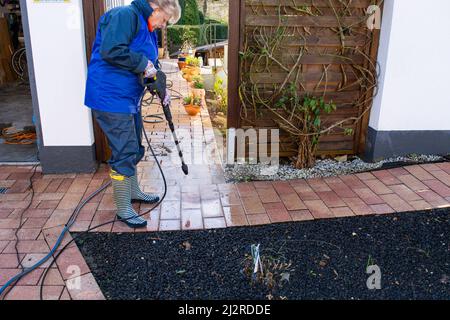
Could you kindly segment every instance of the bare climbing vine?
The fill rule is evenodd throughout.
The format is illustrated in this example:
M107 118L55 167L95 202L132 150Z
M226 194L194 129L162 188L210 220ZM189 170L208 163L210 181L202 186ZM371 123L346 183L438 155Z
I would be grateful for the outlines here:
M369 53L373 38L371 32L367 27L366 23L370 16L364 8L350 7L354 0L328 0L328 8L319 8L311 1L311 5L296 5L296 1L279 1L278 7L266 6L262 0L247 0L246 3L253 16L276 16L278 21L272 26L246 26L244 48L240 53L241 75L239 93L242 107L240 116L247 121L261 117L266 110L279 127L289 133L298 146L295 164L297 168L312 167L315 162L315 157L321 136L333 133L341 133L353 136L358 125L370 110L373 99L377 92L378 82L377 65ZM310 27L289 26L288 18L297 16L312 17L323 17L331 15L337 20L337 27L329 27L321 25ZM345 94L346 91L360 91L353 103L337 104L327 97L334 94ZM338 120L331 115L344 106L357 110L354 115ZM319 42L321 35L325 35L337 44L331 48L325 46L321 47ZM334 62L331 64L320 64L308 62L311 55ZM357 38L364 39L364 46L351 40ZM312 64L321 69L318 73L310 70ZM383 0L373 0L373 4L382 5ZM282 79L274 79L281 74ZM322 118L326 113L329 117Z

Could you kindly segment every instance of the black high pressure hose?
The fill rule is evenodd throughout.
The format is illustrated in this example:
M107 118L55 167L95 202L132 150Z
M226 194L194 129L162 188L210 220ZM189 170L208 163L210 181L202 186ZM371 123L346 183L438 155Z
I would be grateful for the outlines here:
M143 122L150 124L155 124L162 123L166 120L164 118L164 113L160 113L156 114L153 114L143 115ZM167 80L167 88L172 92L171 97L172 100L178 100L183 98L182 94L179 92L173 89L173 81L171 80ZM149 106L153 103L154 99L154 95L150 95L149 99L144 99L142 103L142 107L145 103L145 106ZM179 72L177 71L173 71L171 72L163 72L167 75L172 74L176 74ZM160 63L160 65L160 70L162 67ZM172 94L176 92L176 95Z
M6 290L15 286L19 280L42 265L54 255L63 241L65 235L69 232L70 228L75 222L82 208L100 193L108 188L112 182L108 182L90 195L76 207L62 231L55 244L46 256L32 266L24 269L23 271L6 282L0 289L0 297L4 294ZM45 280L49 271L59 257L67 248L71 244L81 235L106 225L112 224L117 221L117 217L115 219L90 228L72 237L72 238L54 257L52 261L43 274L40 285L40 299L43 300L43 291ZM141 217L146 215L159 207L164 200L167 194L167 181L164 172L150 143L150 141L143 125L143 133L153 157L158 167L163 180L164 188L164 192L160 200L156 203L154 207L139 215ZM144 97L147 91L147 87L143 92L140 99L140 106L142 107ZM7 293L1 298L3 299L6 297ZM126 221L133 217L123 220Z

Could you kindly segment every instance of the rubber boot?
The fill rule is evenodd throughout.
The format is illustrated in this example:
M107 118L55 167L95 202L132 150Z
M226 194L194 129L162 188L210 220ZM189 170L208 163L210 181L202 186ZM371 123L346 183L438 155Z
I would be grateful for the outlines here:
M159 196L158 196L154 194L149 194L142 192L139 186L137 176L136 174L130 178L131 180L131 196L132 202L141 202L149 204L153 204L158 202L160 200Z
M131 204L131 178L121 175L112 170L110 175L112 179L113 192L113 196L117 209L117 216L119 220L125 223L132 228L142 228L147 226L147 221L138 215L133 208Z

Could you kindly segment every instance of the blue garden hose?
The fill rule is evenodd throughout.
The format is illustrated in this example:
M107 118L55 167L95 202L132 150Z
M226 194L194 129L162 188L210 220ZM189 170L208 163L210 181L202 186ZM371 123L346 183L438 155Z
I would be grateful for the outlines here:
M69 230L69 226L65 226L61 234L58 238L54 246L49 253L34 265L28 268L26 268L20 273L15 276L5 283L0 289L0 297L8 287L12 285L17 281L18 281L23 277L40 267L43 264L49 259L50 259L60 245L65 235Z
M63 239L75 221L78 214L85 205L93 198L108 187L111 183L109 182L97 190L87 198L80 204L78 206L75 210L71 217L70 216L68 223L64 227L55 244L47 255L40 260L35 264L29 268L25 268L23 271L16 275L5 283L0 289L0 298L5 291L6 291L8 287L12 286L18 281L25 276L38 268L42 265L49 259L52 257L61 244Z
M93 193L81 203L77 207L72 214L68 222L64 227L56 242L48 254L32 266L24 269L24 270L6 282L0 289L0 298L8 288L15 285L17 281L18 281L28 274L37 269L53 256L61 244L63 239L74 223L81 209L90 201L101 192L111 185L111 182L108 182ZM142 217L152 211L160 205L165 199L167 192L167 182L164 173L155 153L150 144L150 141L143 125L143 132L153 156L162 176L164 185L164 193L159 202L151 209L138 216ZM41 284L41 299L42 297L42 286L49 269L55 262L59 256L68 246L68 245L74 241L76 237L73 237L61 250L54 258L47 270L45 272ZM114 220L89 228L86 232L91 231L105 225L114 223L116 221ZM146 90L144 90L139 103L142 105L143 100Z

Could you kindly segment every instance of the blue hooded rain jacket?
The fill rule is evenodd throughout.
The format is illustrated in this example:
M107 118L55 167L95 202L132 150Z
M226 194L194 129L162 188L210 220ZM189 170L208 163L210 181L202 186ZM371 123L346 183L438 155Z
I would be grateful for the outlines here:
M158 33L149 31L147 21L153 11L147 0L134 0L131 5L114 8L103 15L100 20L88 70L85 99L85 105L92 109L102 111L117 113L137 113L139 109L139 100L144 88L140 83L140 75L144 72L149 60L158 68Z

